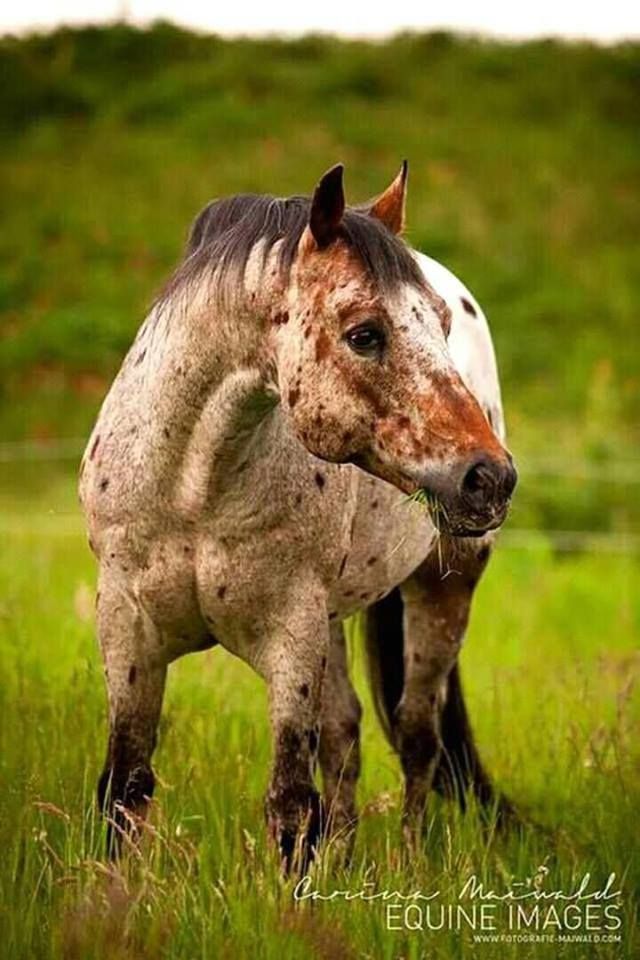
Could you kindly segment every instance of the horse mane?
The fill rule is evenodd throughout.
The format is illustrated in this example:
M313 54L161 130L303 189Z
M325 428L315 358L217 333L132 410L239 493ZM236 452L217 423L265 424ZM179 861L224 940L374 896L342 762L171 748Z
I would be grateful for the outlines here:
M277 266L284 280L288 280L302 234L309 220L311 201L308 197L298 196L282 199L267 195L241 194L232 197L213 201L204 208L193 223L183 259L165 291L166 297L202 275L208 266L215 271L218 292L229 293L230 279L242 276L254 246L262 242L263 262L276 242L281 241L277 256ZM368 212L367 208L345 208L340 235L353 250L379 289L388 292L405 283L418 287L424 287L423 275L408 246Z

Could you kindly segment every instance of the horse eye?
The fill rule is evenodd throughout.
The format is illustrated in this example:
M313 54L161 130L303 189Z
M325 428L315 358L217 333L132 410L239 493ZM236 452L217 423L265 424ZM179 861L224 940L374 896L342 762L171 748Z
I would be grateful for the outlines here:
M351 329L345 334L345 338L348 345L353 351L361 355L366 356L380 353L385 343L385 339L383 331L374 323L368 322Z

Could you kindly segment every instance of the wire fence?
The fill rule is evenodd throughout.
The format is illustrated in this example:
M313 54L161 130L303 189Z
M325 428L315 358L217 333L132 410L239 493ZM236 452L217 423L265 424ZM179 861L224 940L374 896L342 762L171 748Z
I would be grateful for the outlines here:
M640 458L596 463L592 461L572 461L568 464L565 459L557 458L528 458L524 460L518 459L518 472L524 476L537 477L555 477L572 481L584 481L614 483L629 485L640 484ZM87 438L69 438L63 439L35 441L33 440L0 442L0 463L79 461L87 444Z
M571 530L515 528L508 526L501 533L501 547L517 550L529 550L549 547L560 553L586 552L595 553L640 554L640 534L629 532L605 532L598 530ZM640 458L596 463L589 461L567 461L560 458L529 458L518 462L518 471L522 478L551 478L572 483L581 482L615 484L630 486L640 484ZM11 464L79 462L86 446L86 438L69 438L47 441L0 441L0 464ZM54 532L60 534L78 535L84 528L79 510L39 512L30 511L19 514L12 512L0 512L0 528L6 533Z

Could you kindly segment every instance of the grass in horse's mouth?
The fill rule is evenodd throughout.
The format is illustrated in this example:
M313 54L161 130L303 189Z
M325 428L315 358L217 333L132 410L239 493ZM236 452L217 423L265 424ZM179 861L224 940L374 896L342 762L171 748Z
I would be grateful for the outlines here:
M440 526L441 520L447 521L447 513L444 506L436 494L433 493L425 488L420 488L412 494L407 497L407 502L412 502L417 503L427 508L436 529L440 534Z
M448 520L446 509L436 494L433 493L425 488L420 488L412 494L408 496L406 502L419 504L427 509L435 529L436 533L438 560L441 571L443 570L443 562L441 536L441 523Z

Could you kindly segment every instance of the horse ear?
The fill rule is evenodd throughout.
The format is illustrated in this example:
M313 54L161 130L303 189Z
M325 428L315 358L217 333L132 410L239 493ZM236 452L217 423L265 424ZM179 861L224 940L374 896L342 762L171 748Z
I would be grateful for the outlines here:
M337 238L345 207L345 201L343 187L343 163L338 163L323 175L315 189L311 205L308 229L318 248L322 249L328 246Z
M390 185L371 205L369 209L369 215L381 221L393 233L398 234L403 231L405 223L405 206L407 187L408 163L404 159L399 173Z

